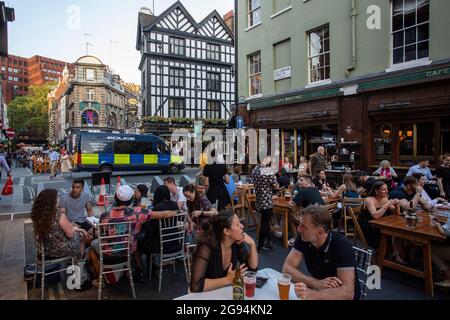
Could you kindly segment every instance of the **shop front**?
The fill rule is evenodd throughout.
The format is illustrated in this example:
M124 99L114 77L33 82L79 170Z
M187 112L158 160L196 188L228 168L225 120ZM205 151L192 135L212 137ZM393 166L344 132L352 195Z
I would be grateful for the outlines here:
M450 151L450 60L426 66L389 73L378 74L311 89L301 89L294 93L257 99L249 102L249 127L264 129L280 129L281 134L280 145L282 155L290 158L294 165L298 165L301 156L308 157L316 151L318 146L326 147L328 164L334 169L375 171L382 160L388 160L401 174L421 159L429 159L432 168L439 167L439 156Z

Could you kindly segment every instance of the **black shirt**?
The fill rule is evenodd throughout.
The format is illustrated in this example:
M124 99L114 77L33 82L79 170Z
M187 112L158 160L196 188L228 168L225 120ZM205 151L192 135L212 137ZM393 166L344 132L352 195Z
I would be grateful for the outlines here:
M314 187L309 187L311 188L297 188L296 191L297 193L293 199L297 206L304 208L308 207L306 206L317 204L324 205L324 202L321 196L319 191Z
M335 188L335 184L332 182L326 181L328 180L322 180L318 178L320 177L317 177L313 179L313 182L318 190L322 190L324 186L333 189Z
M301 234L297 237L293 248L302 253L309 273L316 279L321 280L330 277L337 277L337 270L354 270L355 274L354 296L354 300L358 300L361 292L356 268L354 251L351 242L339 233L331 232L324 244L321 248L317 249L310 243L302 241Z
M436 177L441 178L442 178L442 182L445 194L446 193L446 198L450 197L450 168L449 168L441 166L435 170L435 173Z
M392 199L396 199L401 200L405 199L408 201L414 200L413 199L415 195L415 192L409 195L405 192L405 190L403 186L401 186L394 190L389 194L389 198Z
M278 178L278 183L280 186L281 187L288 188L290 185L290 177L287 175L283 175Z
M371 177L372 178L368 178L368 180L364 183L363 187L366 191L366 195L370 193L371 190L373 185L376 180L375 178Z
M226 277L229 267L224 268L222 260L222 251L220 243L213 249L208 243L201 243L198 247L194 254L192 266L192 273L190 286L191 292L203 292L205 279L216 279ZM238 263L247 265L249 271L258 271L255 269L251 269L248 265L249 252L244 244L233 243L231 247L232 253L231 261L234 271Z
M139 249L143 252L148 253L160 253L160 236L159 219L153 219L145 222L142 228L143 236L142 234L143 239L141 241ZM177 203L173 201L166 200L158 204L151 210L155 212L170 211L178 211L179 209ZM164 243L164 253L169 253L178 251L180 245L175 241L169 241Z

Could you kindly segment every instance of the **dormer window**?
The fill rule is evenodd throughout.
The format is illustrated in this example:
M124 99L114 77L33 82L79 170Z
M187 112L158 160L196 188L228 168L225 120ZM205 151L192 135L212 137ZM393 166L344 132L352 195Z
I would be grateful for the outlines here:
M94 81L96 77L95 76L95 70L93 69L85 69L85 79L88 81Z

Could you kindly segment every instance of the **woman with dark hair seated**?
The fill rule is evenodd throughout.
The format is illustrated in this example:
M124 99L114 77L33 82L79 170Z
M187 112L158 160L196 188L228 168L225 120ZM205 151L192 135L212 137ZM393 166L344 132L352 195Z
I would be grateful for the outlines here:
M39 195L33 205L31 215L34 225L34 231L37 241L39 257L41 254L41 248L40 243L43 242L45 256L48 258L58 258L70 256L78 260L83 257L85 244L84 241L89 241L93 239L87 232L76 225L70 223L66 215L59 210L57 194L57 191L53 189L45 189Z
M209 229L210 218L218 214L217 210L213 208L210 202L206 196L202 194L197 190L195 185L190 184L183 187L183 192L187 200L187 204L188 212L193 223L195 228L201 232Z
M146 223L143 227L142 233L144 234L142 239L139 239L138 247L140 252L148 254L149 253L160 253L160 236L159 219L153 219ZM153 214L158 212L171 211L178 211L179 209L178 205L175 201L171 201L171 196L169 188L164 185L157 188L154 194L153 208L152 210ZM168 242L164 244L164 253L169 253L177 250L179 246L176 243Z
M279 175L277 181L280 187L284 188L288 188L290 185L290 177L288 173L287 172L286 168L282 167L284 168L279 169Z
M370 221L379 219L383 217L399 213L399 199L393 199L389 200L388 195L388 187L385 182L379 180L373 183L372 188L362 207L362 210L359 215L360 225L366 239L370 247L378 250L380 246L381 235L379 229L374 227L370 223ZM406 264L402 256L404 256L404 247L400 239L393 237L392 242L394 250L392 257L397 263Z
M224 210L212 218L210 229L199 242L193 257L192 270L190 289L191 292L204 292L231 285L235 275L235 269L239 261L240 265L241 274L247 270L257 271L258 263L258 256L255 241L244 232L244 227L240 222L239 217L230 210Z

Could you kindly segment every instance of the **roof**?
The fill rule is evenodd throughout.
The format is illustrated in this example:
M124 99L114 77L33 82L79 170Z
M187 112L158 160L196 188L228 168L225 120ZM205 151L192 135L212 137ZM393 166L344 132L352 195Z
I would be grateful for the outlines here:
M103 63L97 57L88 55L86 56L80 57L76 62L76 64L86 64L103 66Z
M158 17L153 15L145 14L147 13L140 12L139 15L138 20L139 18L139 22L142 28L145 28L153 23Z

